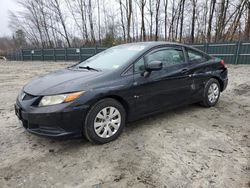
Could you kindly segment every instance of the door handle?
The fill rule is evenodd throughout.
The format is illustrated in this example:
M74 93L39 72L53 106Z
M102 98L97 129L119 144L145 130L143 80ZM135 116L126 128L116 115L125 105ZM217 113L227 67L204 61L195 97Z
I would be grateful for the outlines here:
M189 69L187 68L185 68L181 70L181 73L185 73L189 71Z

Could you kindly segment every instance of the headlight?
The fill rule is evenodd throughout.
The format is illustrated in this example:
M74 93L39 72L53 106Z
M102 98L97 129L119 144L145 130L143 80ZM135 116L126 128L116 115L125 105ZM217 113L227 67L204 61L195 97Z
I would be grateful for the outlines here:
M39 104L40 108L42 106L47 106L52 105L59 104L67 102L70 102L75 100L80 97L80 95L84 93L85 92L73 92L75 93L64 94L48 96L44 96L41 100Z

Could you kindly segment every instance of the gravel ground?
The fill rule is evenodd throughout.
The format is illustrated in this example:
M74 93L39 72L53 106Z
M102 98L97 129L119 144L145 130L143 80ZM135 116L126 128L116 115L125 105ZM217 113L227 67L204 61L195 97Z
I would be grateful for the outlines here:
M14 112L13 106L16 97L23 85L33 78L42 74L65 67L73 63L57 62L6 62L0 61L0 68L0 187L96 187L219 187L250 187L250 66L245 65L229 66L229 85L226 91L222 93L221 98L217 106L209 109L194 105L187 106L147 118L127 125L122 135L116 141L103 145L93 145L84 139L56 140L39 137L26 132L19 124Z

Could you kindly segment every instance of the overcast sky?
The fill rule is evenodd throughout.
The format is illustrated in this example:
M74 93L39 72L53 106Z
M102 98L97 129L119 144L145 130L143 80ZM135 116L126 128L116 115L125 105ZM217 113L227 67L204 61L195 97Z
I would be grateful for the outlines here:
M16 1L17 0L0 0L0 37L5 36L10 36L12 33L8 26L9 12L8 14L9 10L14 11L14 12L18 10L18 5Z

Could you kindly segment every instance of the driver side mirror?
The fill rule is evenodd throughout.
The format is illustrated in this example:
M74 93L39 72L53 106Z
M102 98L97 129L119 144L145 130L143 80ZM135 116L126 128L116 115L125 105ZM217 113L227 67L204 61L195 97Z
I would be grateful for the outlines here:
M163 67L163 65L161 61L150 61L152 62L146 63L146 70L149 71L154 71L161 70Z

